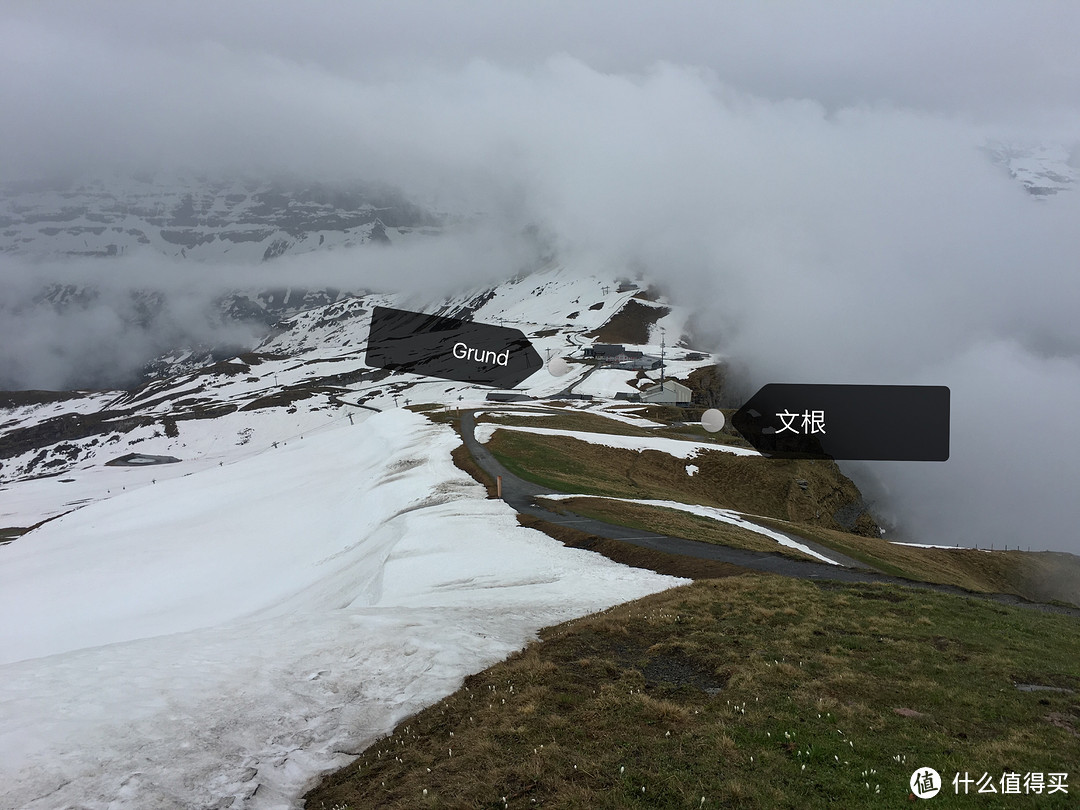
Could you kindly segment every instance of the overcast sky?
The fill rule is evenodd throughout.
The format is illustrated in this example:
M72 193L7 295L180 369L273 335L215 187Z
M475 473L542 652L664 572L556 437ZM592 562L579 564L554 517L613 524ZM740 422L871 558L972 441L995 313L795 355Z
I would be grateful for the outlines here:
M988 140L1074 145L1080 142L1080 3L906 2L748 3L6 3L0 12L0 179L124 167L191 168L385 180L425 200L486 212L509 235L529 223L545 229L567 263L616 272L638 267L667 283L675 299L698 307L700 331L749 367L753 383L788 381L946 384L954 389L953 456L944 464L866 465L859 482L885 498L880 507L926 542L1003 543L1079 550L1080 508L1069 490L1080 477L1080 321L1073 312L1080 299L1080 191L1037 202L979 151ZM414 280L447 277L436 256L417 256ZM317 257L282 266L317 275ZM490 274L493 252L480 252L475 265Z

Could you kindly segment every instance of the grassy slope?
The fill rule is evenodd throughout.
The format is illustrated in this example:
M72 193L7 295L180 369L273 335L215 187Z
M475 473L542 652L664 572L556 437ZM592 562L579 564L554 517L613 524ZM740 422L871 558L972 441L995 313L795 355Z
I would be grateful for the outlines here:
M772 539L740 527L674 509L595 498L576 498L560 501L548 501L544 504L553 510L564 508L579 515L594 518L605 522L694 540L750 550L783 554L801 560L814 560L818 559L791 548L779 544Z
M928 582L956 585L973 591L1011 593L1036 601L1063 600L1080 605L1080 559L1072 555L1053 552L993 551L970 549L933 549L897 545L871 538L783 521L763 519L759 523L810 539L874 566L887 573Z
M604 538L566 526L559 525L528 515L518 514L518 522L523 526L539 530L568 546L592 551L627 566L646 569L662 574L689 579L715 579L747 573L746 569L729 563L690 557L653 550L608 538Z
M511 431L497 431L487 447L512 472L525 479L564 492L631 498L667 499L730 508L749 513L814 524L833 529L842 528L832 516L838 508L859 501L859 492L831 461L773 460L711 451L686 462L654 449L641 452L614 448L570 438ZM688 476L685 468L690 462L699 468L697 474ZM805 491L795 483L800 480L806 482Z
M649 306L630 299L622 308L603 325L589 334L601 343L640 345L648 342L650 326L670 312L670 308Z
M942 774L1073 771L1080 754L1080 697L1074 692L1018 692L1012 683L1037 683L1080 691L1080 620L971 599L890 587L803 582L645 550L523 517L522 521L577 547L589 548L619 561L700 580L693 584L545 631L541 642L466 681L460 691L408 721L310 794L308 808L429 807L908 807L908 780L915 767L933 766ZM910 576L983 589L1031 593L1034 579L1077 562L1068 555L914 549L776 517L766 523ZM541 483L632 497L670 497L665 480L678 492L687 479L681 461L668 471L659 460L592 446L499 445L522 434L501 433L493 443L507 463L535 479L538 459ZM1071 796L950 798L951 783L935 802L948 806L1068 807ZM466 452L456 452L457 465L490 486ZM571 414L574 428L599 431L591 416ZM630 511L620 517L650 525L659 515ZM636 432L620 424L611 432Z
M986 602L889 587L813 583L766 575L746 575L696 583L547 630L541 642L466 681L464 688L408 721L310 794L307 808L491 808L508 807L646 808L723 807L908 807L908 780L915 767L932 766L950 779L953 772L1074 771L1080 756L1080 701L1074 693L1017 691L1014 681L1080 689L1080 621ZM951 785L935 800L939 807L1075 807L1076 785L1066 797L951 797Z
M716 452L693 460L700 470L693 477L685 475L686 462L655 451L636 452L605 447L568 438L505 431L497 432L487 446L506 468L521 477L563 492L626 498L661 499L731 508L753 516L762 525L799 535L858 560L882 572L906 578L956 586L975 591L1011 593L1033 600L1064 600L1080 605L1080 560L1067 554L913 548L845 531L832 518L833 509L858 497L858 491L833 462L759 459ZM698 525L688 534L686 520L672 521L665 531L663 512L641 506L623 511L585 502L572 510L618 523L686 537L723 542L724 529L717 527L712 538L702 536ZM727 543L746 548L760 548L741 534L727 533ZM601 417L584 414L594 421L611 422ZM795 484L796 479L808 482L805 490Z

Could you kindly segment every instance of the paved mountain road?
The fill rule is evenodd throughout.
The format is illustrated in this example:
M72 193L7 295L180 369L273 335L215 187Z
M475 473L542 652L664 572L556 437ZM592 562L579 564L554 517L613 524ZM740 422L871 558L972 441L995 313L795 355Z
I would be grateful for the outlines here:
M651 550L693 558L729 563L748 569L804 579L893 584L977 598L988 598L1003 603L1080 617L1080 609L1032 602L1010 594L982 594L951 586L914 581L887 575L871 570L831 550L820 548L831 558L851 565L837 565L799 560L776 553L757 552L648 532L607 523L570 512L556 513L542 507L535 500L539 497L557 492L524 480L508 471L475 437L475 411L462 412L461 429L464 444L478 464L491 476L502 476L502 499L519 513L528 514L548 522L604 538L612 539ZM802 538L791 538L805 545L810 545Z

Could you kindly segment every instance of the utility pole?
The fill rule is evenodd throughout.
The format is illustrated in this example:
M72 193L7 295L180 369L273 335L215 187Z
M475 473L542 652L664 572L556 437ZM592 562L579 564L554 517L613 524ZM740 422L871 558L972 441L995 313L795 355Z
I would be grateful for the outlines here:
M665 359L666 339L663 329L662 332L661 355L661 370L660 385L662 391L665 381Z

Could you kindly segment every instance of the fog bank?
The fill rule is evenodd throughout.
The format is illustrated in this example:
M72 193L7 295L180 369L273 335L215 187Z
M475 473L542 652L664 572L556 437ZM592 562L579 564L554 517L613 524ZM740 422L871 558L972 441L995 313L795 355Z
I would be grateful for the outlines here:
M1080 189L1037 201L981 151L986 142L1080 142L1080 57L1071 36L1080 26L1080 7L1056 3L836 3L823 10L719 4L713 12L690 6L662 15L645 5L566 6L548 16L503 5L405 5L284 7L275 15L232 4L218 13L195 3L181 15L161 6L80 5L58 18L36 4L11 6L0 29L0 104L19 111L0 128L0 157L10 176L167 166L215 173L284 171L317 179L358 178L395 185L422 204L482 216L498 250L465 241L440 257L386 253L379 267L349 274L374 287L390 278L417 288L514 271L534 247L520 234L537 228L565 263L621 273L638 270L662 281L676 301L696 307L700 335L750 369L750 381L950 385L953 391L953 455L945 464L865 465L887 499L879 505L915 540L1079 549L1080 508L1069 489L1077 478L1080 398L1080 275ZM26 324L6 320L5 350L26 360L55 350ZM337 276L341 256L313 255L280 264L274 273ZM118 334L106 313L85 329Z

